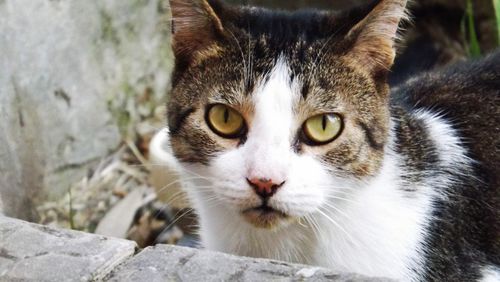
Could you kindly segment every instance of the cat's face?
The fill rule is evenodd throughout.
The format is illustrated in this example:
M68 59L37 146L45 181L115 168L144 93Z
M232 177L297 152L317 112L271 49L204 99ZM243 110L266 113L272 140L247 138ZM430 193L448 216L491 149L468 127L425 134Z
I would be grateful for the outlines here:
M193 174L193 178L204 178L196 188L198 194L206 198L206 205L219 205L257 227L269 228L284 225L296 219L335 208L336 202L348 198L356 184L374 176L380 168L388 132L388 91L385 81L385 74L393 59L392 42L396 29L372 34L370 23L385 27L395 21L386 15L380 16L384 9L394 9L394 1L382 1L377 5L354 11L349 14L349 22L344 14L308 13L299 15L273 14L263 10L226 8L219 3L199 1L171 0L174 19L174 49L177 59L173 85L168 108L172 147L176 156ZM376 42L378 50L371 45Z

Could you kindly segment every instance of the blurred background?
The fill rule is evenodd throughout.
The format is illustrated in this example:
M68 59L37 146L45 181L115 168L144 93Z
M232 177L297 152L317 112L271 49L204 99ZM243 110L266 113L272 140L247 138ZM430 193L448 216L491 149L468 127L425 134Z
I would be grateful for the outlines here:
M161 166L149 157L149 145L153 136L165 125L165 105L173 62L170 45L168 0L0 0L0 211L9 216L49 225L133 239L142 247L157 243L174 243L196 246L196 218L180 194L171 193L183 185L178 179L174 163L171 167ZM500 0L419 0L410 4L411 23L403 23L403 41L389 81L394 86L419 72L439 68L458 61L485 55L499 45ZM362 0L227 0L233 4L257 5L290 10L303 8L345 9L368 1Z

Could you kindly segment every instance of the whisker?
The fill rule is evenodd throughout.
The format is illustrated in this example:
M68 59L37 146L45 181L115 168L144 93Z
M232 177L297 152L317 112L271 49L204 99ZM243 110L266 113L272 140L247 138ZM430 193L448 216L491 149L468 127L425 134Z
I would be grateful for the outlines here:
M185 195L184 191L178 191L178 192L171 196L165 203L167 206L172 206L172 203L179 200L184 200L189 202L189 198Z
M248 44L248 61L247 78L248 78L247 85L251 84L250 83L251 78L253 69L253 61L251 58L251 39L250 26L250 22L247 17L247 26Z
M166 228L165 226L165 230L167 230L175 224L183 217L187 215L189 213L193 211L193 209L192 208L188 208L187 210L178 217L173 220ZM177 215L180 211L176 214Z
M322 215L332 223L348 237L354 245L358 246L358 245L351 235L339 224L332 218L329 216L324 212L320 209L315 210Z
M327 197L325 198L336 199L341 200L355 204L360 204L362 203L353 200L340 197L331 195L328 195L324 197Z
M227 30L230 34L236 43L238 47L241 54L241 55L243 62L244 70L242 71L244 78L245 84L246 84L249 78L248 79L248 74L246 73L247 67L247 63L245 60L245 58L243 50L239 42L234 34L234 33L229 30Z
M175 180L166 185L159 189L158 188L157 194L161 193L166 189L171 186L175 184L182 183L183 181L187 181L191 180L200 179L199 177L192 177L190 178L183 178Z
M320 231L319 225L317 223L311 215L306 215L305 217L306 221L310 223L310 226L317 239L317 240L321 240Z
M345 217L350 220L351 218L344 212L338 208L326 202L324 204L329 207L333 209L337 212Z

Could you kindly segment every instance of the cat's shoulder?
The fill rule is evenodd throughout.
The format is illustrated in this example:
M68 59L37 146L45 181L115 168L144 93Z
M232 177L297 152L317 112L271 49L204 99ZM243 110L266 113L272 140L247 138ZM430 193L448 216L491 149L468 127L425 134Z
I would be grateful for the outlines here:
M428 111L443 118L456 129L463 142L468 146L473 158L489 167L497 167L500 163L500 123L500 50L483 58L459 63L436 71L425 73L393 88L392 95L392 104L405 107L411 111Z

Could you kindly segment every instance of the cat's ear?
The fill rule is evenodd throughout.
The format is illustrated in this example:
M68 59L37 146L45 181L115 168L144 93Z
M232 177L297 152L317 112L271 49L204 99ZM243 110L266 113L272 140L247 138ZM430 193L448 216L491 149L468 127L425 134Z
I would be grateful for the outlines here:
M363 66L374 76L386 73L393 64L396 52L395 45L400 21L406 17L405 9L407 0L379 0L372 10L348 32L347 38L353 42L352 48L348 54L353 59Z
M187 62L200 53L213 47L216 40L224 34L224 29L221 20L207 0L169 0L172 17L172 46L176 59Z

